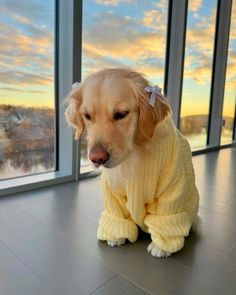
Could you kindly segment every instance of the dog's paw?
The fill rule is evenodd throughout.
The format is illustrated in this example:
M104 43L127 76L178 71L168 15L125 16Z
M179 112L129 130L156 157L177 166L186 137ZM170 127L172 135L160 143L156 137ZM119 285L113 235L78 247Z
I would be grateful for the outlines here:
M112 247L116 247L119 246L124 245L126 240L124 239L117 241L113 241L107 240L107 244Z
M165 257L165 258L169 257L172 253L164 251L165 250L162 250L158 247L152 242L148 245L147 250L147 252L153 256L156 257L161 258Z

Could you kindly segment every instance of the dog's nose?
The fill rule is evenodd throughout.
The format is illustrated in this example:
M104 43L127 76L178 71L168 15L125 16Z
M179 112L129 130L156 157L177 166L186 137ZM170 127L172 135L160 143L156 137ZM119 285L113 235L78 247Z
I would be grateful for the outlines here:
M89 158L93 163L97 165L101 165L105 163L109 158L109 153L103 148L99 146L96 146L92 148L89 153Z

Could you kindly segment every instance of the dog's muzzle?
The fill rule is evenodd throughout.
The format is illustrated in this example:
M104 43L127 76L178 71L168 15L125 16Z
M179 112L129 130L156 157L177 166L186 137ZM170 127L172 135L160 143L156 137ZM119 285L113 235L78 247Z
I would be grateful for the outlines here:
M105 164L109 159L109 154L105 148L101 146L95 146L90 150L89 154L89 158L96 167L100 167L98 166Z

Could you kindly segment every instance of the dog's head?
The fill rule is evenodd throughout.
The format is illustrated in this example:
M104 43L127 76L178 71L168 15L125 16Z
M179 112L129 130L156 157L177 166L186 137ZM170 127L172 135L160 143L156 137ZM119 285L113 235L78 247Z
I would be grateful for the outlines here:
M68 121L75 129L75 139L79 139L86 129L88 138L88 157L96 167L102 165L107 168L115 167L120 164L137 145L145 145L153 136L155 127L159 122L163 120L170 110L169 106L161 96L157 95L156 103L154 107L149 104L150 95L143 89L149 85L147 80L139 73L125 69L105 69L89 76L86 80L73 90L69 95L68 100L69 104L65 114Z

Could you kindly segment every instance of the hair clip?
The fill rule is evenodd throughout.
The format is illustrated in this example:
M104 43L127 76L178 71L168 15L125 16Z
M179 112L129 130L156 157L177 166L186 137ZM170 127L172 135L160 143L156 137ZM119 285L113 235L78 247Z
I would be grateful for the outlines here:
M157 95L161 95L161 93L162 89L160 88L156 85L157 86L148 86L144 88L144 89L146 92L151 93L150 99L149 100L149 104L154 107L155 106L156 98Z
M76 82L72 84L72 88L73 90L79 87L80 85L80 83L78 82Z

